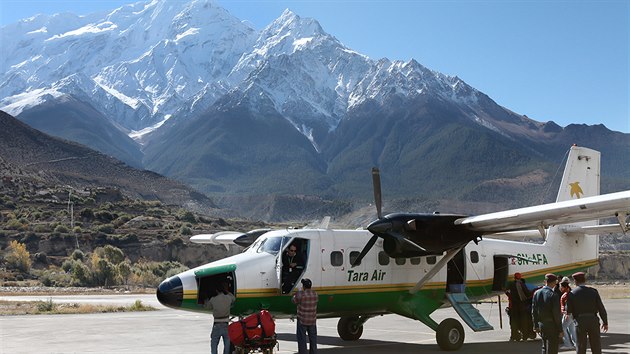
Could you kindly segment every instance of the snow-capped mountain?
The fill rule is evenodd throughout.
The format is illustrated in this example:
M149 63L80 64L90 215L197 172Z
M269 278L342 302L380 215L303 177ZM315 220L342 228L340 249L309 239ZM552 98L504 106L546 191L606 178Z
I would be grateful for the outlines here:
M179 1L161 1L141 2L119 8L107 14L94 14L83 17L64 14L49 16L40 15L2 28L0 35L9 56L3 56L0 64L5 69L0 77L1 106L11 114L18 115L22 109L42 100L40 89L66 92L78 89L92 96L97 92L103 93L91 101L106 114L129 130L139 130L156 124L171 114L190 98L209 87L214 91L225 90L221 83L228 75L242 54L255 40L256 32L212 1L194 1L187 3ZM82 76L80 84L68 88L69 77ZM121 115L126 109L137 113Z
M65 13L51 16L40 15L2 28L0 36L10 56L3 56L0 63L5 70L0 75L0 107L13 115L62 93L83 96L97 109L127 130L131 136L139 136L137 131L158 126L185 106L189 112L202 102L202 111L231 89L238 89L251 96L266 95L273 101L279 112L316 145L327 132L334 130L349 108L367 98L375 98L391 90L412 95L428 90L439 91L442 96L473 103L477 92L460 80L431 71L414 61L408 63L372 60L346 47L334 37L324 31L316 20L302 18L288 10L259 33L230 14L212 0L195 0L188 2L164 0L154 0L127 5L109 12L80 16Z
M81 135L84 143L103 152L103 146L115 144L121 147L105 151L126 161L186 181L204 192L314 194L337 197L370 195L370 185L362 180L364 172L376 164L391 170L384 180L394 195L449 193L453 196L475 195L476 188L489 180L506 177L528 180L531 169L561 156L570 143L582 143L610 154L610 166L617 185L627 183L629 155L618 152L629 145L630 135L592 128L559 127L552 122L537 122L498 105L491 98L457 78L428 69L414 60L372 59L345 46L314 19L302 18L288 9L260 32L230 14L213 0L153 0L127 5L112 11L80 16L70 14L40 15L0 28L0 41L4 47L0 59L0 110L49 128L54 124L46 120L64 119L64 108L71 107L73 121L101 119L103 124L81 124L88 134L64 132L59 124L49 133L69 139ZM88 138L108 131L105 140ZM37 107L55 107L55 115ZM115 129L134 139L120 138Z

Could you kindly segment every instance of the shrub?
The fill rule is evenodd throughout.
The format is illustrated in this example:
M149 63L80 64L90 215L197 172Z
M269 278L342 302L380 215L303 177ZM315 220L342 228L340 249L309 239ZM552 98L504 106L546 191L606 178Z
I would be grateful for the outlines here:
M23 244L13 240L10 244L8 248L8 253L5 259L7 265L14 268L24 272L29 272L31 265L30 253L26 250L26 246Z
M94 213L92 209L90 208L85 208L80 211L79 216L84 219L89 221L90 220L94 219Z
M72 285L72 279L70 275L64 272L54 271L56 270L48 269L50 270L45 270L40 274L39 279L41 283L45 286L56 287L66 287Z
M179 220L191 223L196 223L197 221L196 217L195 216L192 212L188 211L181 211L178 217Z
M81 261L81 262L85 260L86 258L84 252L83 252L79 249L75 249L72 253L70 257L71 259Z
M51 312L55 310L56 306L56 305L52 300L52 298L50 298L46 301L39 301L37 305L37 310L40 312Z
M167 215L167 213L164 209L158 208L148 208L146 212L147 215L155 217L160 218L163 216Z
M68 229L65 225L60 224L55 227L54 232L61 233L68 233L69 230Z
M13 230L24 231L28 228L18 220L16 219L10 219L5 225L5 229Z
M36 253L34 256L34 261L38 263L44 264L48 264L48 258L46 253L42 252L40 253Z
M112 221L115 218L113 214L107 211L100 210L94 213L94 218L102 222L108 223Z
M180 234L183 235L187 236L188 235L192 235L193 233L190 227L184 226L182 226L180 230Z
M50 232L50 228L45 224L37 224L39 225L35 225L34 230L36 232L43 233Z
M117 274L122 284L128 285L129 277L130 277L132 273L132 268L131 264L129 260L125 260L117 265Z
M113 225L111 224L104 224L97 227L97 231L102 232L108 234L114 233L115 229Z
M74 232L72 233L81 233L82 231L81 227L79 226L75 226L72 231Z
M92 281L93 277L92 273L88 267L84 264L80 262L75 262L71 271L71 276L73 285L78 286L89 286L93 284Z
M131 220L131 216L127 214L125 214L120 216L113 221L113 225L117 227L119 227L121 226L130 220Z

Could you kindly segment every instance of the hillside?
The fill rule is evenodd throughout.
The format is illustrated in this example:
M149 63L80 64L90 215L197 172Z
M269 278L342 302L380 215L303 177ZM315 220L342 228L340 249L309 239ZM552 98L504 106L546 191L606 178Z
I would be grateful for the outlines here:
M125 197L159 201L165 204L186 207L196 210L209 212L216 207L209 198L180 183L151 172L135 169L117 160L73 142L65 141L42 133L17 120L4 112L0 111L0 158L25 175L59 185L68 185L78 190L93 188L109 188L119 190ZM5 170L1 176L12 178Z

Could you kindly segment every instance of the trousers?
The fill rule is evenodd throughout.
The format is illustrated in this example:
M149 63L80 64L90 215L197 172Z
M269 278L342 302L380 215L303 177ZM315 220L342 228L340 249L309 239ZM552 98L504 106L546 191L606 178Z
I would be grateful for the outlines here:
M577 354L585 354L587 347L587 339L590 344L591 352L594 354L602 354L600 327L599 319L595 314L591 315L579 315L576 322L577 342Z
M218 345L221 338L223 338L223 344L224 348L223 353L226 354L230 354L230 346L231 346L228 333L228 322L215 322L212 329L211 336L211 354L218 354Z
M297 324L296 334L298 345L298 353L301 354L307 354L305 353L313 354L317 353L317 331L316 324L310 325L302 325L298 319ZM307 352L306 336L308 332L309 351Z

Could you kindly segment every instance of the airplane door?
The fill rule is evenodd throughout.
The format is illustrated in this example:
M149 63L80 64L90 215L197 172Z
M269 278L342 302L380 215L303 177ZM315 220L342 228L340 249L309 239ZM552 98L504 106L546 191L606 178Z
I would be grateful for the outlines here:
M453 293L459 293L464 292L464 286L466 277L465 258L465 248L462 248L447 264L447 287L446 291Z
M308 259L310 243L308 239L298 238L297 237L289 241L290 237L285 237L283 240L283 244L276 260L276 274L278 281L279 291L284 294L288 294L299 285L299 281L306 270Z

